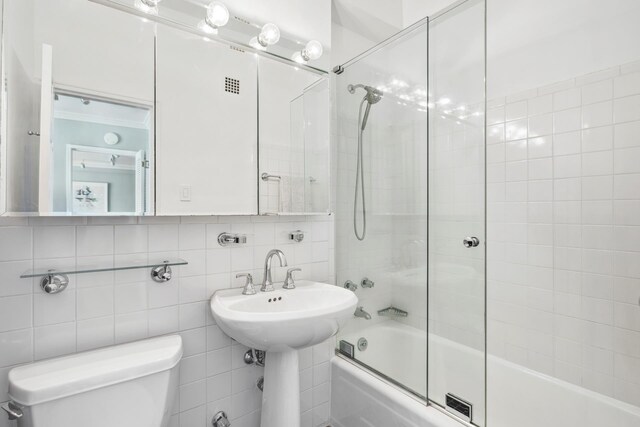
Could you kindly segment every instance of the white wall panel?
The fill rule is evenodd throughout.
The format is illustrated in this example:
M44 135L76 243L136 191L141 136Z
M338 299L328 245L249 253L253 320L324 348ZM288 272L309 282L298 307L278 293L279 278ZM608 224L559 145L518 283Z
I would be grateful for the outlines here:
M154 34L155 24L113 9L84 0L36 0L34 10L34 39L36 47L43 43L53 45L53 74L54 86L71 87L81 91L97 92L109 96L130 98L153 102ZM40 70L40 48L35 51L36 70Z
M191 214L257 214L257 59L254 55L217 43L204 40L200 37L168 28L158 28L158 40L156 96L157 110L157 212L162 215ZM225 78L230 78L239 81L238 93L225 92ZM190 202L182 194L185 187L190 187Z

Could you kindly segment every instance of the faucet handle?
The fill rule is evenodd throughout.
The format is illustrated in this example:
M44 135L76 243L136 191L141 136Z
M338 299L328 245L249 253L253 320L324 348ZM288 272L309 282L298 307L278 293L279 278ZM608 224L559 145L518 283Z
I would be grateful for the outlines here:
M302 269L300 268L292 268L287 270L287 273L286 278L283 285L283 289L293 289L295 288L295 284L294 279L292 273L296 271L302 271Z
M356 292L357 288L357 286L353 281L349 280L347 280L344 284L343 286L344 288L354 292Z
M361 283L361 287L364 288L373 288L375 284L374 282L366 277L362 279Z
M256 291L253 284L253 278L251 274L247 273L238 273L240 274L236 274L236 278L245 277L246 277L246 282L244 288L242 292L243 295L252 295L256 294Z

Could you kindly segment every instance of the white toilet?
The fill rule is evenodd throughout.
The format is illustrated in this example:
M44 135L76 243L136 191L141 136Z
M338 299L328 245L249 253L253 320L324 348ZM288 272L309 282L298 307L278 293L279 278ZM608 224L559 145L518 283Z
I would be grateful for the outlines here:
M9 395L12 401L11 406L17 409L18 427L164 427L168 425L177 388L179 363L182 356L182 341L180 336L174 335L145 340L38 362L12 369L9 373Z

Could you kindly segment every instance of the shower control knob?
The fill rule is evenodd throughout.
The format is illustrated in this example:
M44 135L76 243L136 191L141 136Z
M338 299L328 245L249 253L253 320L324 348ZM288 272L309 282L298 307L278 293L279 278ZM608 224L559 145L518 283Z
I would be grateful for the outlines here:
M373 281L365 277L361 282L361 287L364 288L373 288L375 284Z
M344 288L354 292L356 292L357 288L357 286L353 281L349 280L347 280L344 284L343 286Z
M463 243L466 248L478 247L476 246L478 246L480 242L478 238L476 237L466 237L463 239Z

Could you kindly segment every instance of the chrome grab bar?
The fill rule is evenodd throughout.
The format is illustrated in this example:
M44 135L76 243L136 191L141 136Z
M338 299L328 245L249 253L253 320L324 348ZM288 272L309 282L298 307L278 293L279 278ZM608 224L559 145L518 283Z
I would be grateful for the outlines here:
M264 181L272 180L276 180L278 181L282 179L282 177L278 175L271 175L265 172L261 174L261 179Z

